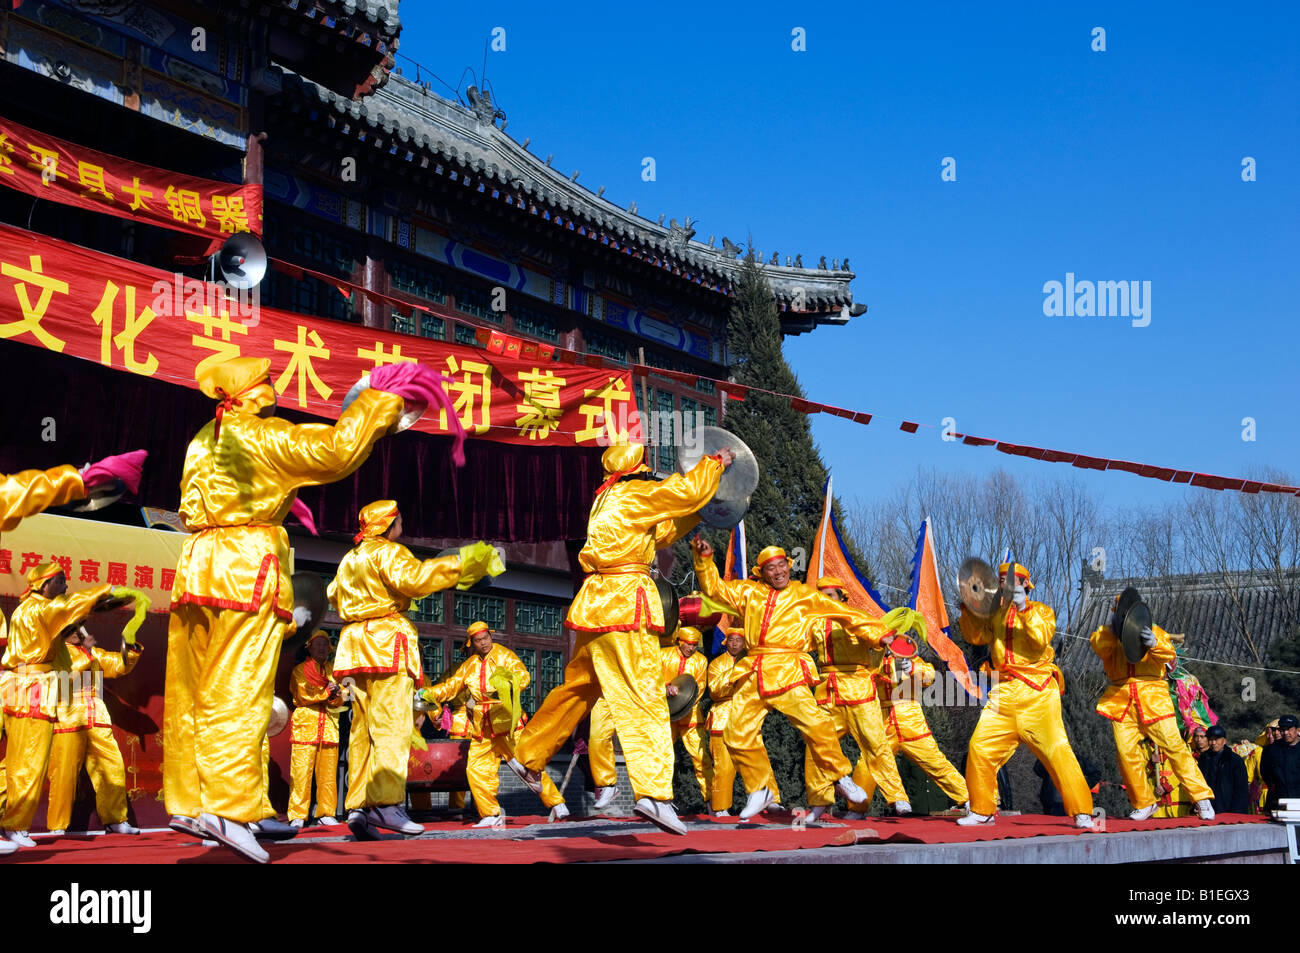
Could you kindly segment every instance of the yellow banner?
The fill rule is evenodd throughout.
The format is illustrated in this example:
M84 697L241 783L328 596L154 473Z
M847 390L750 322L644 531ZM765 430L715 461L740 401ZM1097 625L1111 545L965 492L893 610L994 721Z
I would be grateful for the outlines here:
M187 534L53 515L45 513L26 519L14 530L0 536L0 596L20 597L26 589L26 572L34 566L51 561L61 564L67 576L69 589L73 591L104 583L143 590L151 600L150 611L167 613L181 548Z

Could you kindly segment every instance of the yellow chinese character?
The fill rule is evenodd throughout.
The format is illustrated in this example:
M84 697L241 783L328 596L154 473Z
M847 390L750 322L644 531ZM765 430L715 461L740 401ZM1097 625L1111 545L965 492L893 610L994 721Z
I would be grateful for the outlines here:
M55 178L66 178L68 174L58 171L59 156L56 151L47 149L27 143L32 161L27 162L28 167L41 173L42 182L48 188Z
M524 399L528 403L516 404L516 410L520 415L515 424L532 440L547 439L551 431L557 429L562 415L561 406L561 390L567 383L565 378L558 377L550 370L543 373L536 367L530 371L521 373L518 380L524 385Z
M219 231L231 233L250 230L244 207L244 200L242 196L233 195L231 196L213 195L211 199L211 207L213 215L217 220Z
M15 171L11 168L13 159L9 158L15 151L14 147L9 141L5 133L0 132L0 173L15 175Z
M356 353L358 357L372 360L374 368L404 362L418 363L418 359L413 356L403 355L400 343L393 346L392 352L385 352L383 343L376 340L374 350L358 348Z
M141 208L148 210L151 207L143 200L146 198L152 198L154 195L153 191L142 187L138 177L133 177L132 186L124 186L120 189L124 194L132 197L132 201L129 206L129 210L134 211Z
M143 361L137 360L134 349L137 337L155 320L155 314L149 306L136 313L136 288L131 285L126 285L124 299L124 327L117 335L113 336L113 315L119 289L113 281L107 281L101 301L92 314L93 320L102 327L101 344L101 364L112 366L110 343L123 352L123 364L130 372L151 376L157 371L159 361L151 352Z
M191 339L194 346L214 351L195 366L196 377L212 365L218 364L235 357L240 357L240 343L231 341L231 334L247 335L250 331L247 326L232 319L227 308L214 316L207 304L197 311L191 311L187 304L185 317L187 321L198 323L203 326L202 334L193 334ZM221 335L220 340L213 338L214 332Z
M24 320L0 324L0 339L11 338L28 331L48 349L61 353L66 343L55 337L40 325L54 293L66 294L70 291L68 283L42 274L41 256L31 255L29 270L8 262L0 263L0 273L5 277L17 279L14 289ZM34 306L31 301L27 282L40 289L40 294Z
M604 435L611 446L626 442L628 432L626 424L626 406L620 407L624 411L622 426L617 419L614 410L614 403L625 405L631 399L631 392L627 390L622 378L611 378L610 383L603 387L594 389L584 389L584 397L596 397L601 403L579 405L579 411L586 420L586 427L576 432L575 441L579 443L597 439Z
M206 217L203 215L201 197L198 192L189 190L178 190L173 186L169 186L163 195L172 214L174 220L193 223L201 227L206 227Z
M108 191L105 180L105 173L103 167L82 161L78 161L78 175L79 183L86 189L81 193L81 197L89 197L93 194L97 194L111 202L115 200L113 195Z
M292 342L278 339L274 340L275 349L289 352L292 356L287 367L275 383L277 393L283 396L293 376L298 377L298 405L303 408L307 407L306 387L309 379L317 395L323 400L328 400L333 391L321 381L312 364L312 358L329 359L330 353L315 330L309 330L300 324L297 329L297 342Z
M487 363L469 360L461 361L450 355L447 359L447 373L452 380L446 389L453 398L453 405L463 426L469 433L484 433L489 429L491 421L491 368ZM439 424L440 429L447 429L446 411L440 411Z

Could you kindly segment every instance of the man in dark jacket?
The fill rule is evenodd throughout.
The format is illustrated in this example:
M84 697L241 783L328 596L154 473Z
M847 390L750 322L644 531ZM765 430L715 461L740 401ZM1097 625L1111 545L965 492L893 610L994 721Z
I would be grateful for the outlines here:
M1280 716L1277 723L1282 735L1266 747L1261 758L1260 773L1268 787L1268 796L1265 806L1266 812L1277 809L1279 800L1285 798L1300 798L1300 724L1295 715Z
M1249 786L1245 762L1226 744L1226 731L1216 724L1207 730L1209 748L1201 754L1198 763L1199 769L1214 793L1214 806L1217 813L1249 814Z

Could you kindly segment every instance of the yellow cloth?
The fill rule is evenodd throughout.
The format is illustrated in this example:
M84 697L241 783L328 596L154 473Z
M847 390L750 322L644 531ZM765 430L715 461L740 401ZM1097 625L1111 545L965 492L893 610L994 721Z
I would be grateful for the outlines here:
M10 717L6 718L7 745L6 764L8 776L4 817L0 824L6 830L30 830L38 806L48 769L52 741L53 721L39 717Z
M345 623L334 660L334 670L339 679L348 675L405 673L421 685L422 673L417 632L406 616L411 601L454 586L460 576L460 558L454 555L424 560L417 559L404 545L382 538L366 538L343 557L327 594Z
M259 746L269 722L275 671L283 638L293 631L288 539L281 525L300 487L337 481L351 474L366 460L372 446L400 416L404 402L394 395L372 390L363 392L334 425L304 424L254 416L262 397L241 402L222 419L219 445L214 438L215 422L207 424L189 444L181 480L181 512L193 533L183 545L173 590L164 699L164 793L169 813L190 817L201 811L244 823L261 819Z
M831 619L841 623L848 636L870 648L878 648L888 630L876 619L853 607L833 599L805 584L792 580L785 589L777 590L758 580L722 581L712 558L702 558L697 553L694 563L697 580L701 591L734 607L743 624L749 654L755 665L758 694L767 699L798 686L811 687L821 680L808 652L810 622Z
M662 679L658 638L643 628L634 632L579 633L563 684L550 692L534 717L518 736L516 758L527 768L541 772L603 695L624 753L627 771L635 797L667 801L672 800L673 749Z
M1120 769L1131 804L1136 810L1148 807L1156 801L1147 773L1148 754L1144 753L1139 742L1144 737L1155 743L1191 800L1210 799L1214 796L1177 729L1176 715L1166 679L1167 665L1175 661L1175 651L1165 630L1153 625L1156 642L1136 664L1129 662L1120 641L1108 626L1099 627L1090 637L1091 647L1101 660L1110 683L1097 705L1096 712L1111 721Z
M62 505L85 496L86 491L77 469L68 464L45 470L29 470L10 475L0 474L0 532L12 531L23 518L36 514L50 507Z
M66 830L70 821L78 779L83 763L95 792L96 810L100 823L106 826L127 820L126 774L124 761L111 727L98 725L92 727L72 728L56 728L52 740L48 770L49 790L46 820L48 830Z
M591 711L588 744L589 767L594 785L599 788L610 787L617 785L618 778L613 740L615 734L613 722L607 702L602 698L596 702Z
M966 803L969 796L966 781L939 748L928 725L920 698L923 689L933 684L936 674L933 665L921 659L913 659L911 676L900 678L898 685L894 684L894 659L886 656L877 675L877 694L889 744L895 755L901 752L930 777L946 796L958 804ZM875 778L862 786L869 794L875 790Z
M742 737L762 737L762 727L770 709L758 699L752 659L743 654L734 658L725 652L710 662L708 680L710 696L713 702L709 715L708 726L713 767L711 790L711 805L715 811L726 810L731 807L737 764L725 742L726 731L732 721L745 722ZM750 757L747 766L755 790L766 787L779 802L780 793L769 761L764 757Z
M290 684L295 707L290 720L291 740L289 819L306 821L310 810L313 779L316 787L317 817L333 817L337 808L337 775L340 713L330 711L326 703L328 684L334 681L331 662L318 663L313 659L309 659L292 669Z
M492 723L491 712L493 708L502 704L491 682L494 674L501 670L513 674L520 692L527 689L531 680L531 675L516 654L504 645L495 642L485 657L472 653L451 675L434 686L421 690L422 697L431 702L448 702L465 691L475 702L473 714L469 717L468 736L473 740L506 737L510 733L496 731Z
M349 738L347 806L349 810L404 804L412 727L413 681L404 671L397 674L353 674L352 721Z
M614 484L594 500L587 530L587 541L579 555L580 565L589 574L569 610L566 626L581 633L632 632L643 630L659 635L664 634L664 613L648 569L657 548L666 547L689 531L699 519L693 515L714 496L723 471L720 461L706 456L686 475L675 475L662 481L633 480Z
M821 662L819 669L825 680L817 689L818 702L824 705L855 705L876 700L875 672L879 670L885 655L883 651L866 644L855 638L839 623L827 618L814 621L809 628L809 641Z
M81 646L69 646L71 684L73 689L58 707L56 733L82 728L111 727L112 722L101 692L102 680L114 679L128 674L134 669L143 652L137 651L124 653L107 651L97 647L88 649Z

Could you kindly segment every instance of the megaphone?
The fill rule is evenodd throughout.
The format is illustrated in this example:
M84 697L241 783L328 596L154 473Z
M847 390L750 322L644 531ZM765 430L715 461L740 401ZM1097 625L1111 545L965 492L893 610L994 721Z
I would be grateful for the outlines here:
M242 232L233 235L226 241L213 258L213 262L223 281L233 289L251 289L257 286L266 274L268 263L266 252L259 240L250 233Z

